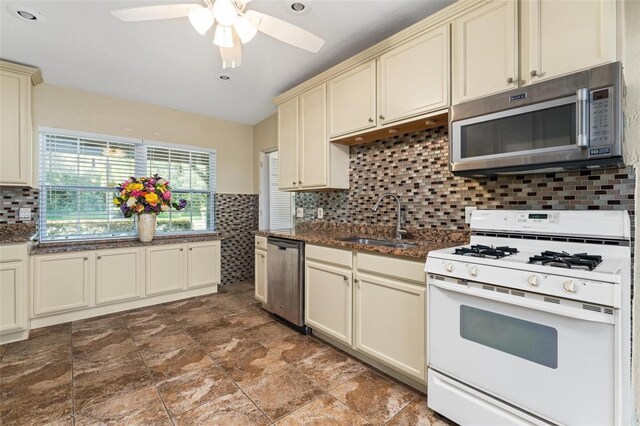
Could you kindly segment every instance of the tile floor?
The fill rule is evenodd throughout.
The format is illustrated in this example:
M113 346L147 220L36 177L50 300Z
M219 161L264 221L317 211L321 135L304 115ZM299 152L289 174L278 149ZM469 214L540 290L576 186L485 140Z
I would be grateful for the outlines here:
M427 409L424 396L387 378L350 357L311 337L301 335L275 321L261 310L253 298L253 287L249 282L227 285L217 294L34 330L29 340L0 347L0 425L103 425L107 424L146 425L366 425L453 425L450 421Z

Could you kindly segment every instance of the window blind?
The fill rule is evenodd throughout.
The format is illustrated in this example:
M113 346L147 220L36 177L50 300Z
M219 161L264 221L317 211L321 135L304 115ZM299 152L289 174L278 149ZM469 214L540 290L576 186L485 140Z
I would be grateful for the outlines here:
M279 170L278 152L268 154L269 161L269 229L284 229L293 227L292 206L292 193L278 190Z

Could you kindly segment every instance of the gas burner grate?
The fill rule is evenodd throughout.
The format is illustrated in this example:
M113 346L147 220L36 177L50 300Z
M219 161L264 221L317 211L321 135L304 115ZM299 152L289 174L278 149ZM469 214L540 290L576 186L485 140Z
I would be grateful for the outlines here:
M536 255L529 258L529 263L534 263L538 262L544 265L567 268L579 268L591 270L595 269L602 261L602 256L598 255L590 255L586 253L571 254L564 252L543 251L540 255Z
M518 253L518 249L507 246L502 246L498 247L482 245L472 245L469 247L455 248L454 254L470 256L476 257L491 258L499 259L513 254Z

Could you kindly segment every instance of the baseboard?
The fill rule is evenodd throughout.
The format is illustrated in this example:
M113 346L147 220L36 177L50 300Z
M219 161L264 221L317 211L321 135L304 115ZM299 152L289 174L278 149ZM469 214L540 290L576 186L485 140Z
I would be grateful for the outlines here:
M0 335L0 344L2 345L27 339L29 334L29 330L20 330L11 332Z

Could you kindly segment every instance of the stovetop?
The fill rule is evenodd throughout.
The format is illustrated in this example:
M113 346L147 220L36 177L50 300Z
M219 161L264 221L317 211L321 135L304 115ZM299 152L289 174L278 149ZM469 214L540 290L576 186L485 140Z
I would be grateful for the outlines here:
M497 259L501 258L517 253L518 251L517 249L512 247L506 246L498 246L498 247L476 244L469 247L462 247L454 249L454 254L477 257L492 258Z
M529 263L539 263L543 265L572 269L577 268L586 269L592 271L603 261L602 255L594 255L586 253L580 253L572 254L565 252L556 252L547 250L542 252L541 254L530 257Z

